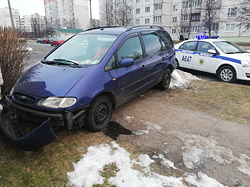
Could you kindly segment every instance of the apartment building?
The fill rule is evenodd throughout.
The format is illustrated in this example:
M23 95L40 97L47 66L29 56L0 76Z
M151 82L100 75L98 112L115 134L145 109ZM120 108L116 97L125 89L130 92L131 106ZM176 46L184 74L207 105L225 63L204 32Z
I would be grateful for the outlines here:
M87 29L90 25L89 13L89 9L88 0L70 0L72 1L66 0L44 0L45 14L48 27L53 28L70 28L68 29L75 28Z
M9 8L5 7L7 8L0 8L0 26L5 27L10 27L12 26L11 21L10 15L9 12ZM20 29L20 17L19 10L18 10L14 8L10 9L12 10L13 19L14 25L16 29Z

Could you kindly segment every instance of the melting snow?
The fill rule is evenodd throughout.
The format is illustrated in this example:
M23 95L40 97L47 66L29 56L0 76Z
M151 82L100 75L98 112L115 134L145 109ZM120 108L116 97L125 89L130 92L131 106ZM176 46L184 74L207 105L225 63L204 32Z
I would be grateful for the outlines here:
M199 78L189 73L181 71L182 70L174 70L172 74L172 80L171 78L170 88L187 88L189 84L190 81L195 80L200 80Z
M109 183L116 186L121 187L135 186L138 187L154 187L167 186L180 187L185 186L182 182L183 178L168 177L152 172L149 165L155 161L150 159L148 155L139 155L139 161L134 160L130 160L130 154L124 149L114 142L112 142L112 147L106 144L103 144L89 147L86 154L83 157L78 163L74 164L74 171L67 173L69 180L69 185L82 186L86 187L90 187L94 184L103 184L104 178L100 175L104 167L110 164L115 163L118 169L116 176L109 179ZM132 168L135 164L143 168L143 171L138 171Z
M224 185L223 185L215 180L215 179L209 177L205 174L201 172L200 173L199 171L197 175L193 174L189 174L185 179L185 181L192 185L194 185L198 187L224 187Z
M240 158L235 157L230 149L223 147L219 146L216 141L210 138L203 137L199 135L190 134L186 134L181 132L171 132L171 134L173 134L181 140L185 144L182 148L183 152L182 153L184 164L187 168L191 169L198 168L203 162L205 157L206 158L211 159L219 163L220 164L230 164L233 162L238 162L240 166L236 168L244 174L250 176L250 159L247 155L243 154L240 155Z
M132 119L134 119L134 117L132 116L130 116L126 114L125 115L124 113L123 118L126 122L131 123Z

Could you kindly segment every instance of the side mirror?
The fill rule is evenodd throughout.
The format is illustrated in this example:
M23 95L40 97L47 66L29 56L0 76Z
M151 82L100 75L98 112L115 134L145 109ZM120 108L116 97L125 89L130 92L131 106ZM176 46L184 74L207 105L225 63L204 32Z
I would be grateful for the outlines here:
M218 53L213 49L209 49L208 52L210 54L216 55Z
M122 67L127 67L133 64L134 63L134 59L132 58L126 58L124 59L119 62L119 66Z

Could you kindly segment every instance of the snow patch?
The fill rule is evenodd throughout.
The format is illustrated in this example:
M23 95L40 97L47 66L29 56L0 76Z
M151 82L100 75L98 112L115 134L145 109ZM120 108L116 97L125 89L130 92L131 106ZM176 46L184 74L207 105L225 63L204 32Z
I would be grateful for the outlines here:
M149 132L149 130L137 130L139 131L135 131L134 134L138 136L145 135L143 134L148 134Z
M159 154L158 157L161 161L161 165L163 165L167 167L168 168L178 169L173 165L175 164L171 161L165 158L163 154Z
M182 70L174 70L171 76L172 76L171 82L170 84L170 88L174 89L175 88L187 88L190 82L190 81L195 80L200 80L199 78L189 73L181 71Z
M223 185L215 180L215 179L209 177L205 174L201 172L197 172L199 173L197 175L193 174L188 174L188 175L185 179L185 181L192 185L199 187L224 187L224 185Z
M220 164L232 164L232 162L238 162L240 166L236 168L240 171L240 172L246 175L250 176L250 159L247 155L243 154L240 155L240 159L234 156L232 151L228 148L223 147L219 146L217 142L211 138L203 137L199 135L190 134L186 134L181 132L172 132L170 133L174 135L181 140L184 144L182 148L183 152L182 153L184 164L187 168L192 169L197 168L203 163L204 159L204 158L211 159L219 163Z
M130 116L126 114L125 115L124 113L123 118L126 122L131 123L134 118L133 116Z
M103 184L104 178L100 175L105 166L113 163L117 166L118 170L115 177L111 177L108 182L113 185L120 187L134 186L141 187L156 187L165 186L182 187L186 186L182 182L183 178L168 177L166 176L160 175L151 171L150 164L154 162L154 161L150 159L148 155L139 155L139 161L133 160L130 159L130 154L124 149L114 142L112 142L112 146L107 145L109 144L104 144L92 146L87 149L87 152L79 162L73 165L75 170L67 173L69 180L69 185L73 185L78 186L90 187L94 184ZM133 167L135 164L144 169L142 171L134 170Z

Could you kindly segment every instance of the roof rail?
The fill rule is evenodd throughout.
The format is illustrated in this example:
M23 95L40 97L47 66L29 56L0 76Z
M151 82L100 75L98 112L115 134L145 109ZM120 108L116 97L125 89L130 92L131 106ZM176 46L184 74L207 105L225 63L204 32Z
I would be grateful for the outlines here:
M87 31L98 29L111 28L118 27L120 26L101 26L99 27L95 27L84 30Z
M127 29L126 32L130 31L134 29L145 28L145 27L148 28L146 27L153 28L157 28L164 29L164 28L160 26L150 25L140 25L136 26L133 26Z

